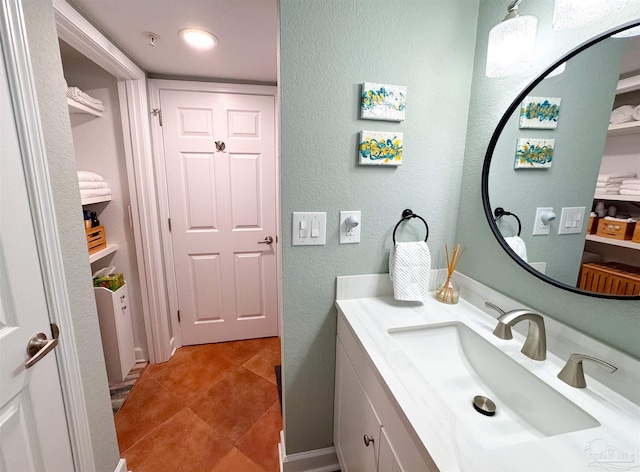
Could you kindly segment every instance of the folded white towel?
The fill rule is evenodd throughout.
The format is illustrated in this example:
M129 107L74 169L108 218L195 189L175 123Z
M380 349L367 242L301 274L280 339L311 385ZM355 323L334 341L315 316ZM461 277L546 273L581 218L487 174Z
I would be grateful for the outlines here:
M86 189L80 190L81 198L87 198L94 197L111 195L112 193L110 188L99 188L97 189Z
M632 190L626 189L622 189L618 192L622 195L640 195L640 190Z
M431 257L429 248L424 240L417 242L397 242L390 252L389 261L389 275L393 283L394 293L395 300L412 301L423 301L427 299L429 287L429 281L431 269Z
M82 181L78 183L81 190L86 189L91 189L108 188L108 184L105 182L86 182Z
M615 187L619 188L621 185L621 183L613 183L597 182L596 188L611 188Z
M622 181L622 184L640 184L640 179L626 179Z
M621 178L626 179L635 179L636 177L636 173L634 172L625 172L627 173L605 174L600 174L598 177L598 182L604 182L611 183L610 181L613 179L617 179Z
M634 111L634 107L630 105L623 105L618 107L611 112L610 123L617 124L621 123L630 122L634 120L632 116Z
M523 261L528 262L526 244L522 238L518 236L514 236L512 237L508 237L504 238L507 243L513 250Z
M100 182L104 181L104 178L100 175L96 173L90 171L86 171L80 170L81 171L77 171L78 181L81 182Z
M640 105L637 105L634 109L632 113L632 118L637 121L640 121Z
M620 193L620 189L619 188L611 189L603 189L597 188L595 193L596 197L598 195L604 195L602 196L611 195L616 195Z
M71 99L99 111L104 111L104 107L101 100L94 98L82 91L76 87L68 87L67 90L66 96Z
M640 184L622 184L620 188L622 191L622 189L629 190L640 190Z

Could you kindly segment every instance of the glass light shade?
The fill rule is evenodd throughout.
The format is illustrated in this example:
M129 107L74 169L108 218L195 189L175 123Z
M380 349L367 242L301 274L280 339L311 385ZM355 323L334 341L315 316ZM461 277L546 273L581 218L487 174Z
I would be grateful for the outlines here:
M531 67L535 48L537 24L537 18L533 16L518 16L503 21L492 28L489 34L486 70L486 76L492 78L505 77L517 74Z
M617 38L624 38L636 36L640 36L640 26L637 26L623 31L612 36L612 37Z
M555 0L553 16L553 29L560 30L566 30L578 28L588 25L606 17L618 11L626 6L627 0Z
M212 34L208 32L202 30L194 29L183 29L179 31L179 35L188 45L197 49L208 49L212 48L216 46L218 42L217 38Z

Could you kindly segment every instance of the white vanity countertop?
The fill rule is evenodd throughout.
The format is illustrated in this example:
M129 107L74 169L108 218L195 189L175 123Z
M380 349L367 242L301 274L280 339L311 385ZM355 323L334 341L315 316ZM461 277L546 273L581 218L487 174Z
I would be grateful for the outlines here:
M370 278L364 283L369 287L363 290L351 290L357 282L355 277L339 278L336 306L357 338L418 436L441 471L468 471L491 472L504 471L567 472L591 470L595 467L606 470L635 470L640 467L640 407L586 374L587 387L583 389L574 388L559 380L556 375L564 365L566 358L560 358L549 350L546 361L533 361L520 352L525 337L515 331L513 340L501 340L492 334L496 320L463 299L456 305L445 305L432 298L423 303L395 301L392 296L370 296L380 290L371 287L385 283L373 276L362 276ZM602 426L510 445L486 447L435 393L425 388L418 378L419 374L388 333L389 329L448 322L456 320L465 324L597 420ZM635 368L639 365L636 360L629 358L627 365ZM446 359L425 359L425 361L446 363Z

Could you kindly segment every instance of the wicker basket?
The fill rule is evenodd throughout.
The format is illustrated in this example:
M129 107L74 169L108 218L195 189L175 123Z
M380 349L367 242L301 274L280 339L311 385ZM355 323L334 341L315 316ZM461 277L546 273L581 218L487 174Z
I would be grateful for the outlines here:
M103 249L107 247L106 236L106 232L104 226L98 226L92 228L86 229L86 234L88 249L89 254L92 254Z

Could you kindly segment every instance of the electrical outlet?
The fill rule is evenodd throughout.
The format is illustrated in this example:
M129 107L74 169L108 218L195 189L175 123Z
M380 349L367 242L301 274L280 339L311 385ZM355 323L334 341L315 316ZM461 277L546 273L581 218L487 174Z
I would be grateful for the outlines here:
M550 223L545 224L542 219L542 215L547 212L553 212L553 207L540 207L536 209L536 213L534 222L533 227L533 235L548 235L550 231Z

